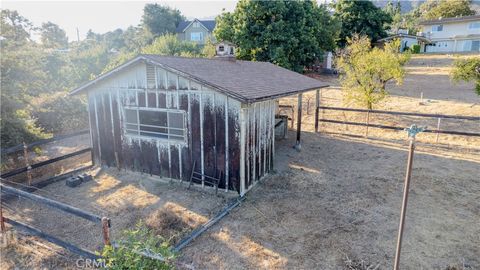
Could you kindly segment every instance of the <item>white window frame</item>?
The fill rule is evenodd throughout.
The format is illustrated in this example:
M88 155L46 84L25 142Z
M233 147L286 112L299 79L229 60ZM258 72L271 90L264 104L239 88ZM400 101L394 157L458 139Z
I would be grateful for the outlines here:
M200 23L198 21L194 21L193 23L193 27L196 28L200 27Z
M166 92L171 90L154 91L150 90L146 91L142 89L123 89L121 106L123 115L122 124L124 137L136 138L146 140L156 140L161 143L182 144L187 143L188 136L187 115L187 111L173 108L158 108L158 92ZM160 126L144 124L140 123L140 111L144 111L165 112L167 115L167 126ZM182 124L183 128L171 127L170 124L170 114L174 114L172 113L182 114ZM127 114L126 110L131 110L136 111L136 122L131 122L127 121ZM155 98L156 107L148 107L148 93L156 93ZM166 129L166 133L162 132L158 132L141 130L141 126L162 129ZM145 95L145 106L139 106L139 93L144 91ZM183 130L182 135L172 134L171 130ZM152 136L147 135L149 132ZM134 128L131 126L137 126Z
M203 32L191 32L190 35L190 40L193 41L203 41L204 39ZM198 39L196 36L194 39L194 34L195 36L198 35Z
M436 25L432 25L431 29L433 33L434 32L442 32L443 30L443 24L440 24ZM439 28L441 27L441 28L439 31L438 28Z

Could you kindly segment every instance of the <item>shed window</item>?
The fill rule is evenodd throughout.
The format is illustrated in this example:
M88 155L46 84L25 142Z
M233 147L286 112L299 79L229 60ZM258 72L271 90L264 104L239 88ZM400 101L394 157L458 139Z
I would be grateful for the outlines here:
M125 121L124 126L127 134L150 138L158 138L176 141L184 141L186 132L185 127L185 112L180 110L143 109L139 108L125 108Z
M146 74L147 84L147 88L151 89L156 87L156 81L155 66L150 64L147 64L146 67Z
M178 76L172 73L168 73L168 88L169 90L173 90L177 89L177 78Z

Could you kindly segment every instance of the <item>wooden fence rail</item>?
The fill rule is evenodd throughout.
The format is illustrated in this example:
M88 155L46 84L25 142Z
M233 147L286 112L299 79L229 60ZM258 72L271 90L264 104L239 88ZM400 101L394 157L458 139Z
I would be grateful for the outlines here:
M55 136L51 138L39 140L26 145L26 147L30 148L33 147L38 146L52 142L68 138L86 134L89 133L89 130L83 130L69 134ZM10 154L24 149L24 144L20 144L15 146L0 150L2 154Z
M374 110L360 109L346 108L336 107L318 106L316 111L315 120L315 131L318 132L318 122L323 122L337 124L341 124L359 126L363 126L367 127L367 132L369 127L394 130L404 130L404 127L375 124L369 123L368 118L369 114L381 114L394 115L413 116L429 118L438 118L438 121L436 129L428 129L424 130L424 132L437 134L437 143L438 141L438 134L445 134L467 136L480 137L480 133L471 132L467 132L448 130L440 130L440 119L453 119L475 121L480 121L480 117L468 116L451 115L437 114L415 113L392 111ZM367 113L367 119L366 123L360 122L354 122L319 118L319 113L320 109L325 110L344 111L359 112L363 112Z
M93 150L90 148L86 148L81 150L61 156L51 159L43 161L24 167L12 170L8 172L4 173L0 175L1 178L5 178L9 177L37 168L56 162L82 154L87 152L91 152Z
M3 183L0 183L0 192L6 194L15 195L32 201L36 203L42 204L54 209L62 211L101 225L103 241L105 245L110 245L110 231L111 223L109 218L96 215L75 207L44 197L4 185ZM80 248L46 233L40 230L30 226L3 216L3 211L0 211L0 221L3 229L4 227L3 222L7 223L30 234L40 237L48 241L67 249L68 250L79 255L89 258L99 258L94 253ZM1 196L2 201L5 200L4 196Z

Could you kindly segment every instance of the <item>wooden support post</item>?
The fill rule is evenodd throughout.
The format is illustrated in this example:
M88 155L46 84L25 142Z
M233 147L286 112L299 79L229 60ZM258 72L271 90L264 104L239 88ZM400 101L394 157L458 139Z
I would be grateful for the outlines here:
M436 141L437 144L439 140L439 134L441 133L437 132L440 130L441 118L438 118L437 125Z
M106 217L102 217L101 221L102 225L102 231L103 235L104 245L111 245L110 238L110 219L109 219Z
M320 96L320 90L316 90L315 110L315 132L318 132L319 122L319 114Z
M6 231L4 219L3 214L3 208L0 203L0 225L1 233L4 233Z
M302 113L302 93L301 93L299 94L298 95L297 121L297 132L295 148L299 151L301 148L301 131Z
M32 183L32 178L31 169L32 169L30 165L29 166L28 151L28 147L26 143L24 141L23 144L23 150L24 154L25 166L27 169L27 180L29 187Z

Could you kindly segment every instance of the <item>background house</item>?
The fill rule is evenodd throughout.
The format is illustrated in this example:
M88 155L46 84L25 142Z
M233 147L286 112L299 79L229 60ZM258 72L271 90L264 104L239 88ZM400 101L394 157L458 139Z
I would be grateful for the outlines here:
M216 24L214 20L201 20L195 19L192 21L184 21L180 22L176 29L177 37L181 40L190 41L195 42L201 45L205 44L210 38L214 43L214 38L212 34Z
M473 16L469 16L449 18L440 18L436 20L430 20L421 22L420 25L423 30L418 35L423 36L432 41L430 44L426 43L422 43L422 52L480 52L480 15L475 15Z
M326 84L267 62L236 61L232 44L224 43L216 46L224 50L217 53L217 59L177 57L153 55L141 55L115 69L76 89L72 93L87 93L94 163L143 172L169 179L188 179L194 163L197 171L209 176L222 176L219 188L237 191L242 195L262 177L273 169L275 154L274 129L278 98L328 86ZM202 185L209 185L201 181L196 181Z
M403 52L409 48L411 49L413 45L422 44L429 44L432 42L426 38L422 36L412 35L410 35L408 29L399 29L396 33L388 36L388 37L380 39L374 44L377 46L382 46L387 42L389 42L396 39L400 39L400 49L399 47L400 52Z

